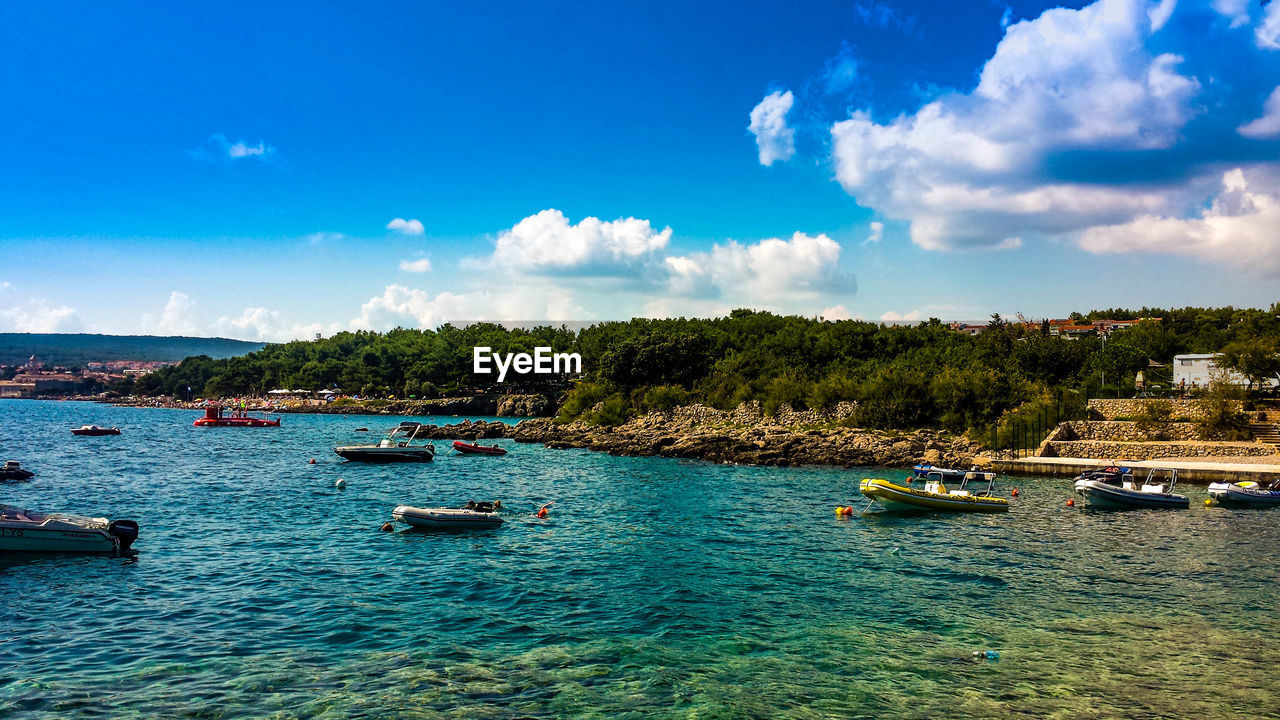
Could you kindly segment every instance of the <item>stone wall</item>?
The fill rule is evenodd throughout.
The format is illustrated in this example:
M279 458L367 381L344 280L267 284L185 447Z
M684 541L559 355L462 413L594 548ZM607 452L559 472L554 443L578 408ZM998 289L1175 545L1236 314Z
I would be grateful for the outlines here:
M824 426L842 421L852 416L856 408L856 403L841 402L829 411L808 410L802 411L795 410L788 404L782 404L772 416L766 416L760 403L754 400L740 404L734 411L726 412L707 406L698 404L674 408L667 416L676 422L731 423L737 425L747 425L766 424L794 428L809 426Z
M1105 459L1124 461L1149 460L1170 457L1208 457L1212 456L1243 457L1269 456L1275 453L1275 449L1265 445L1253 443L1198 442L1194 443L1168 442L1115 442L1076 440L1072 441L1054 441L1047 444L1046 455L1061 457Z
M1092 399L1087 402L1091 418L1105 420L1127 419L1136 417L1142 413L1148 403L1155 402L1168 403L1171 409L1171 419L1194 422L1202 417L1203 413L1195 400L1187 399L1170 399L1135 398L1131 399Z
M1138 428L1137 423L1129 421L1072 421L1064 424L1070 428L1070 437L1053 438L1057 440L1073 440L1127 442L1140 442L1154 440L1181 441L1198 439L1195 423L1187 422L1175 422L1165 423L1153 432L1158 433L1164 437L1156 437L1145 434Z

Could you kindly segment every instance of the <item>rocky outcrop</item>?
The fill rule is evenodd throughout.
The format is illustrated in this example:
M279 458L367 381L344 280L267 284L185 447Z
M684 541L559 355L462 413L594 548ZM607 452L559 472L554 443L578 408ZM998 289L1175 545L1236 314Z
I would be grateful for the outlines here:
M848 466L909 466L925 460L948 466L969 466L981 448L967 439L928 429L899 433L865 430L831 424L831 415L781 411L773 416L757 415L758 406L745 405L728 413L697 404L643 416L616 427L594 426L579 422L559 424L549 419L525 420L514 426L500 423L469 422L426 429L426 437L443 439L512 438L518 442L541 443L550 448L584 448L613 454L691 458L726 463L783 466L809 464Z
M550 404L546 397L539 395L508 395L500 398L497 403L495 415L503 417L538 417L548 415Z

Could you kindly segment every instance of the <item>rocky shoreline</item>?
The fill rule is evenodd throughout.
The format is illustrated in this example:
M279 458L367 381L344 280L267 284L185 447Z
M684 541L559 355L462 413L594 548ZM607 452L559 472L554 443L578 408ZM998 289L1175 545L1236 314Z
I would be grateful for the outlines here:
M923 461L951 467L967 467L984 459L978 457L982 448L968 439L933 430L886 432L846 427L816 413L794 413L785 407L773 416L765 416L756 405L744 405L729 413L698 405L678 408L666 413L651 413L615 427L594 426L579 422L559 424L548 418L525 420L515 425L483 421L426 427L420 437L467 440L505 438L524 443L540 443L549 448L583 448L617 455L676 457L723 463L775 466L810 465L907 467Z

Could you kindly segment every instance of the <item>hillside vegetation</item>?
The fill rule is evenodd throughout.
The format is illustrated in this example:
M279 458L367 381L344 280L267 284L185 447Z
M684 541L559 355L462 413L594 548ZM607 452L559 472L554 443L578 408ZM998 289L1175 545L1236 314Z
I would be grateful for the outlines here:
M34 354L47 366L80 367L89 362L101 362L126 360L176 362L192 356L203 355L218 359L241 355L263 349L264 343L218 338L138 336L80 334L0 333L0 365L22 365Z
M341 333L323 340L272 345L243 357L219 360L199 356L139 380L134 393L183 395L187 386L206 397L261 393L277 387L316 389L333 387L367 396L427 397L492 390L545 393L560 403L560 418L615 424L636 413L698 402L724 409L755 399L770 413L785 402L797 409L830 407L841 401L857 401L856 424L884 428L939 427L955 431L985 431L1003 418L1037 415L1051 421L1080 409L1086 396L1133 394L1136 372L1158 377L1148 361L1167 363L1176 353L1230 351L1237 357L1273 357L1280 342L1280 304L1267 310L1223 308L1115 310L1090 312L1090 318L1162 317L1114 333L1107 339L1091 335L1073 341L1049 336L1040 324L1011 324L995 317L979 336L955 332L935 318L912 326L886 326L864 321L827 321L743 310L715 319L645 319L600 323L576 333L563 328L507 329L491 324L423 330ZM498 386L494 375L472 375L471 352L474 345L491 346L495 352L530 352L535 345L583 355L582 378L525 374Z

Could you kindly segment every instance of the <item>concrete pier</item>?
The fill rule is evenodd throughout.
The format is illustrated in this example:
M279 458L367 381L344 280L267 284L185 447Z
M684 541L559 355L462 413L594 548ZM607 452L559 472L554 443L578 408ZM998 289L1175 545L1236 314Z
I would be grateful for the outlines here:
M1268 464L1231 463L1165 459L1138 461L1118 461L1081 458L1049 457L1030 457L1014 460L992 460L992 468L1001 473L1017 475L1065 476L1073 477L1087 470L1099 469L1113 465L1118 465L1131 468L1136 476L1145 476L1149 468L1173 468L1178 470L1179 481L1206 484L1217 482L1237 482L1247 480L1267 483L1280 478L1280 465Z

